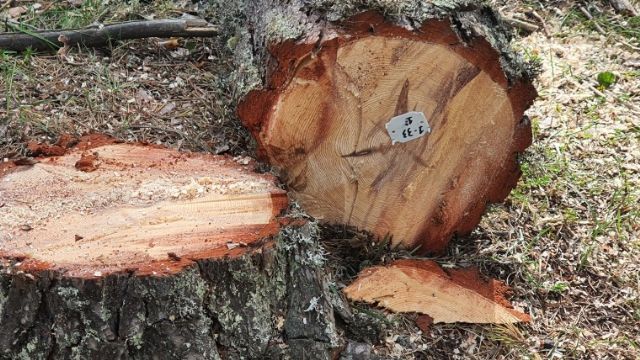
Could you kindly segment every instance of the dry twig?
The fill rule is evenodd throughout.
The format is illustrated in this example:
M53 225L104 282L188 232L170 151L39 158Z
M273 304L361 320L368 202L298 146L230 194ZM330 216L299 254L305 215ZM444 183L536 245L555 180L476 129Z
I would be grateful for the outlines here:
M596 29L600 34L604 34L606 33L604 29L596 22L595 22L593 17L591 13L585 7L581 6L579 6L579 10L590 20L592 21Z
M516 28L520 29L526 32L531 33L539 30L539 26L529 22L514 18L505 16L503 16L503 18L504 22L513 27Z

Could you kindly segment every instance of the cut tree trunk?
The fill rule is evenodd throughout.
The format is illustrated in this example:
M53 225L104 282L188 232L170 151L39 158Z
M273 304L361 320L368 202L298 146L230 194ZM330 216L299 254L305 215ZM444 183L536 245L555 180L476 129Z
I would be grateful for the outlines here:
M278 230L275 218L287 205L286 193L274 185L274 178L256 174L228 159L182 154L172 150L124 144L111 144L91 149L79 150L61 157L44 158L34 165L18 168L4 176L0 189L5 205L2 209L0 248L6 256L16 257L27 256L37 263L23 262L23 267L45 263L64 268L70 276L92 276L97 273L128 270L151 266L148 271L165 272L164 260L180 267L183 255L208 257L211 250L215 256L223 255L228 246L247 246L274 235ZM153 270L151 265L158 261L162 264ZM168 259L167 254L173 254L174 259Z
M321 258L317 245L315 224L281 215L288 208L286 193L275 185L274 176L254 173L247 159L188 154L157 147L114 143L108 139L93 136L83 140L65 156L41 158L26 165L3 163L0 189L0 358L59 359L73 358L108 359L196 359L281 357L302 358L296 355L306 348L314 350L314 358L328 359L338 344L332 309L319 265ZM33 152L58 153L62 147L30 147Z
M119 24L68 33L68 42L98 43L111 37L183 36L218 33L220 47L229 51L223 62L231 64L229 72L218 74L232 90L227 108L233 108L242 100L237 113L257 141L259 154L280 171L293 196L311 216L330 223L350 225L381 237L392 236L394 244L409 248L420 247L421 253L441 253L453 235L469 233L477 224L488 202L502 201L520 178L517 157L531 142L530 122L522 115L536 96L530 69L509 48L509 38L496 13L479 1L470 0L365 2L353 0L235 1L211 0L212 21L176 20L167 22ZM31 39L29 34L5 36L7 42ZM56 32L46 36L52 40Z
M468 233L476 226L487 203L501 201L515 185L520 173L516 156L532 142L530 124L523 114L537 94L523 65L505 50L503 29L487 9L470 7L442 19L428 19L399 26L374 13L364 13L337 23L319 22L304 38L269 44L269 53L273 62L263 89L250 92L239 107L239 115L257 140L259 154L280 170L293 198L310 214L329 223L344 224L371 232L379 237L393 236L393 244L410 248L421 247L422 252L440 253L454 234Z

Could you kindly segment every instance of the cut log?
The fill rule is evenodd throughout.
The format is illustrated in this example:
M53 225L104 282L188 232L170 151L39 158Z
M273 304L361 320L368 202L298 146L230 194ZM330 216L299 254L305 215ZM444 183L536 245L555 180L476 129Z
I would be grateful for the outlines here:
M421 252L441 252L453 234L467 233L475 227L488 202L501 201L520 177L516 156L531 143L530 123L522 115L537 94L519 61L505 56L494 40L503 37L502 29L495 20L491 28L486 27L487 18L475 18L478 14L464 11L447 19L429 19L411 29L393 24L375 13L365 13L336 24L325 24L311 35L300 40L273 44L270 52L277 66L268 74L265 89L251 92L239 108L239 115L257 140L259 153L280 170L293 196L311 215L330 223L345 224L371 232L379 237L393 235L393 244L411 248L421 246ZM459 25L461 20L469 37L461 38Z
M427 315L436 323L451 323L455 322L472 323L490 323L497 324L512 323L531 320L528 315L514 309L504 296L508 289L504 283L496 280L485 281L479 275L477 269L461 269L445 271L432 261L422 260L399 260L387 266L373 267L364 270L353 283L343 290L348 298L354 301L362 301L375 304L396 312L414 312Z
M80 141L76 148L61 156L37 158L26 165L3 163L0 183L0 358L66 358L117 359L134 358L197 359L285 357L302 358L296 355L312 348L317 359L329 359L339 345L328 288L322 272L315 225L305 220L279 216L288 206L286 193L277 186L272 175L254 173L252 164L244 158L198 155L151 146L120 144L106 138L93 136ZM61 152L59 148L31 146L33 153Z

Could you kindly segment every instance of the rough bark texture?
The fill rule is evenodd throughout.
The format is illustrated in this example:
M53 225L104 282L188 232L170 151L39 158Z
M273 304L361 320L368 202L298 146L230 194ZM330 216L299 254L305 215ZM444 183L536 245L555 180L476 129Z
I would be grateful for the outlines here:
M276 239L276 245L256 249L239 256L194 261L177 274L169 276L141 275L129 272L117 272L96 278L76 278L68 276L62 271L21 272L19 259L4 259L0 267L0 359L62 359L79 358L102 359L228 359L251 358L329 359L340 343L336 330L331 302L321 270L322 258L317 242L317 229L314 223L302 223L284 228Z

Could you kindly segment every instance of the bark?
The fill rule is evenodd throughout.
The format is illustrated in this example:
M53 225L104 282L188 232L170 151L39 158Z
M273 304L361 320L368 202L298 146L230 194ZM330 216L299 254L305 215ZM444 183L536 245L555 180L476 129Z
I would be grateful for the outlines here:
M49 270L22 272L18 259L3 259L0 286L0 357L7 359L57 359L78 358L105 359L228 359L251 358L329 359L340 344L322 270L322 262L318 246L316 225L312 223L285 227L277 237L275 246L257 249L236 257L197 260L174 275L155 276L126 272L114 272L98 278L70 277L61 271Z

